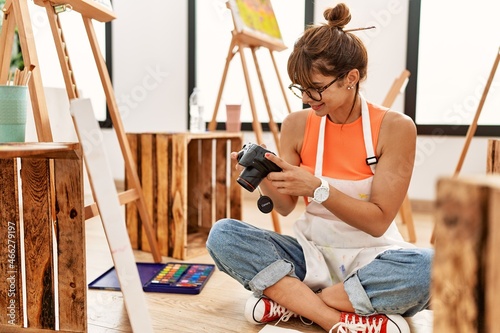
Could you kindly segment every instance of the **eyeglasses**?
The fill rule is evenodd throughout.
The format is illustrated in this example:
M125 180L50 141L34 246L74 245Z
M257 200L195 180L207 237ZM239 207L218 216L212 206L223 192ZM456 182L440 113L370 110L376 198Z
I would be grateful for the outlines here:
M296 84L292 84L288 87L294 94L296 96L301 99L302 99L303 95L303 93L306 93L312 100L317 101L321 101L322 99L322 93L343 76L344 75L341 75L326 85L321 88L315 89L317 88L309 88L305 89L301 87L302 86Z

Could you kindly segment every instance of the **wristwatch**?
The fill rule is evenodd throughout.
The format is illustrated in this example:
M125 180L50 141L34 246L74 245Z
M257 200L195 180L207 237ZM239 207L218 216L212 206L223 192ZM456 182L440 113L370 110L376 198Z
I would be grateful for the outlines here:
M329 184L325 179L321 178L320 177L321 183L321 185L317 188L315 189L314 194L312 200L315 202L320 204L327 200L329 196Z

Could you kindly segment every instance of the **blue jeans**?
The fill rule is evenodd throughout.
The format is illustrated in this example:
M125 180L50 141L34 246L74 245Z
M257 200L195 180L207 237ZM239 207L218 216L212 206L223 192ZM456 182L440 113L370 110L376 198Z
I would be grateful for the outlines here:
M252 291L256 297L261 296L264 290L273 285L287 275L303 280L306 272L306 264L301 246L293 237L262 229L240 221L231 219L221 219L212 227L206 244L208 251L219 269L237 280L247 289ZM429 307L430 297L431 266L434 253L432 249L415 249L390 250L381 254L370 263L344 279L344 287L356 312L361 315L370 315L375 313L398 314L411 317L420 311Z

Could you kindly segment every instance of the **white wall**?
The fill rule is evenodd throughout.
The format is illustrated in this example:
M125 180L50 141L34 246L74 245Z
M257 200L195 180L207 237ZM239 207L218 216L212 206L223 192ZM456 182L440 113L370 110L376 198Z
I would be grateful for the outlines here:
M124 2L114 2L114 8L118 17L113 24L113 46L114 88L126 132L155 131L186 131L187 124L187 1L171 1L149 0L141 2L143 10ZM381 102L394 79L405 66L407 17L408 0L345 0L351 9L353 18L350 27L376 25L377 29L359 33L368 45L370 59L368 78L363 87L364 94L375 102ZM415 169L409 193L410 199L435 200L435 183L439 177L453 175L464 141L464 137L419 136ZM470 147L461 174L485 173L487 138L475 138ZM112 171L116 179L124 179L123 160L113 130L104 130ZM333 3L325 0L316 0L317 16L321 20L323 8ZM403 111L403 95L394 103L394 109ZM265 140L272 150L272 136L266 133ZM247 141L255 140L252 132L245 134ZM272 0L281 4L290 0ZM217 77L215 81L218 86L221 78ZM199 56L210 57L209 52Z
M419 136L417 142L417 153L414 171L408 195L410 199L431 200L435 200L436 182L440 177L450 177L454 174L465 143L465 137L435 136ZM472 140L467 152L467 154L459 175L478 174L484 174L486 170L487 144L488 138L482 137L477 137Z
M113 83L119 108L126 130L131 132L152 131L180 131L185 130L187 117L185 116L187 79L187 1L149 1L141 1L141 7L122 1L114 1L114 8L118 18L113 23Z
M117 18L113 23L113 85L122 120L126 132L154 132L185 131L187 127L187 45L188 41L187 26L187 1L174 1L146 0L141 2L141 10L125 1L114 1L113 5ZM124 163L114 130L103 130L107 141L112 171L116 179L124 179Z

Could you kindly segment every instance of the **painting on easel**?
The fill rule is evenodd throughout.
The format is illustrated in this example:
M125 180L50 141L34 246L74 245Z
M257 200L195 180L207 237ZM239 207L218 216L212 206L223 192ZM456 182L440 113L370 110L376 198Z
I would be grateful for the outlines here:
M113 11L113 9L112 5L111 0L93 0L96 2L102 5L112 11Z
M273 8L270 0L229 0L228 4L233 16L236 32L248 37L249 43L258 46L262 45L272 50L280 51L287 48L284 44L279 26L275 16Z

